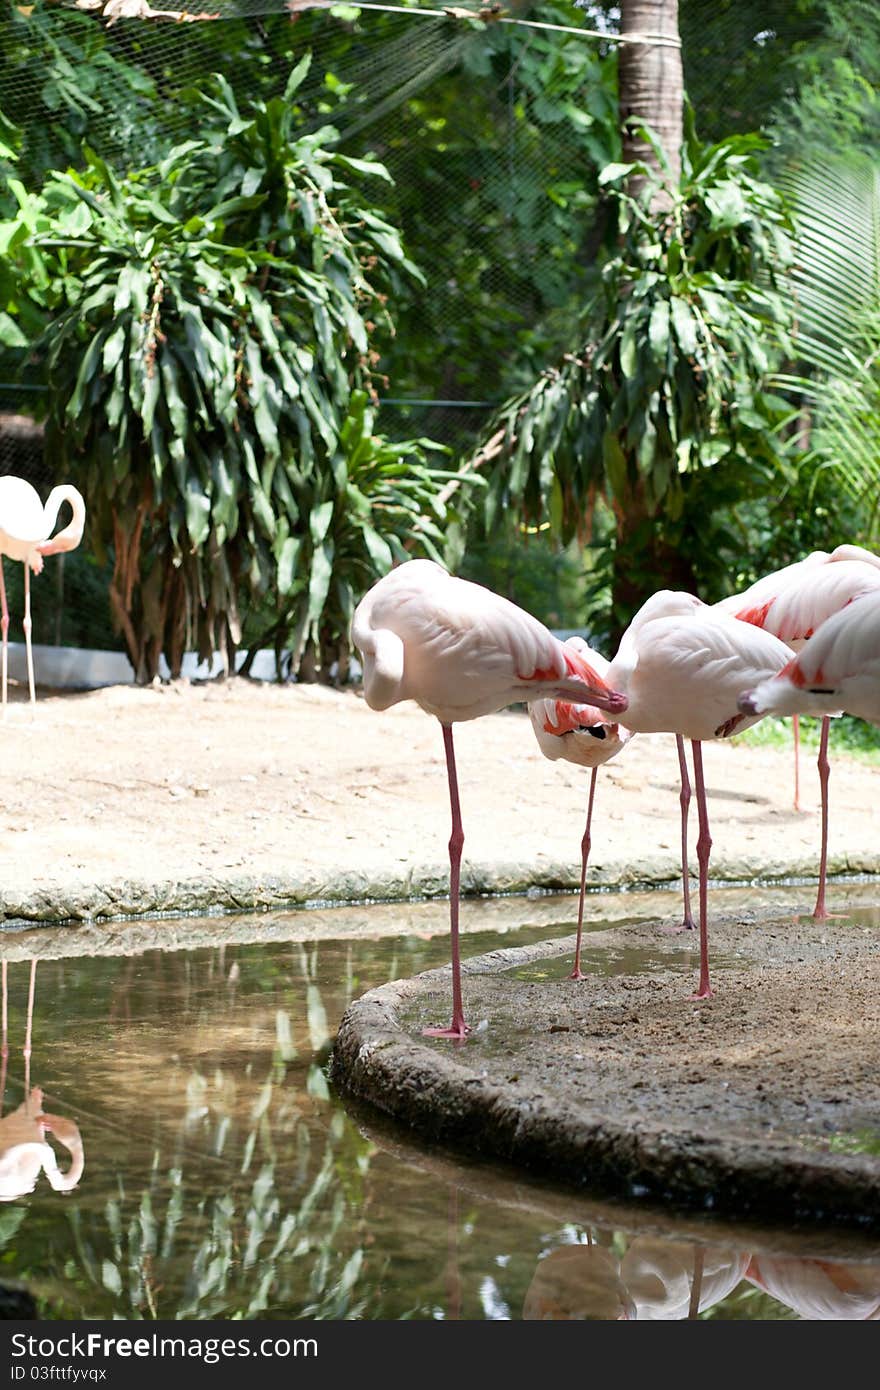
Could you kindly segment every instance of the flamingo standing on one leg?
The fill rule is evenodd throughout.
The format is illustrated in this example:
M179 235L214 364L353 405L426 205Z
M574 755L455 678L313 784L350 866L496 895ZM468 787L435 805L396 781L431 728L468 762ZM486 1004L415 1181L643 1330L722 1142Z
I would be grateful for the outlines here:
M352 637L363 658L365 700L378 711L409 698L442 723L452 817L450 842L450 920L454 1017L448 1029L426 1030L430 1035L461 1039L467 1034L461 996L458 932L461 853L464 839L455 766L452 723L470 720L517 702L545 697L590 703L619 715L626 707L626 698L609 687L581 656L554 637L546 627L519 607L482 586L450 576L440 565L428 560L408 560L371 587L354 612Z
M529 703L529 712L534 732L542 752L551 760L562 758L592 769L589 790L585 832L581 844L582 861L575 958L571 978L577 980L584 979L580 966L580 959L587 865L591 844L590 832L598 767L617 755L633 735L619 723L608 722L603 711L594 706L544 699ZM564 644L579 653L601 677L607 669L609 663L579 636L572 636Z
M774 633L796 651L833 615L864 594L880 588L880 559L860 547L845 544L817 562L813 555L802 563L767 577L735 602L729 599L723 601L723 609L739 619ZM827 919L826 894L829 805L828 800L829 763L827 755L831 716L823 714L818 761L821 795L821 847L818 890L813 919L819 921Z
M74 549L81 542L85 520L85 503L79 491L70 484L52 488L44 507L32 485L22 478L9 475L0 478L0 615L0 631L2 638L2 708L5 719L7 702L8 645L9 616L2 567L2 556L23 562L24 568L24 609L23 628L25 637L30 704L35 705L35 686L31 638L30 573L40 574L45 556ZM51 533L64 502L69 503L73 514L71 522L52 538Z
M696 998L708 998L712 992L709 979L707 913L708 862L711 845L701 749L703 740L726 737L749 726L737 711L737 697L745 687L739 683L745 670L763 671L762 679L781 670L791 658L790 649L776 637L710 608L692 594L662 590L648 599L632 620L606 673L607 681L624 692L628 700L626 723L631 732L667 732L691 739L700 829L698 842L700 918L700 981Z

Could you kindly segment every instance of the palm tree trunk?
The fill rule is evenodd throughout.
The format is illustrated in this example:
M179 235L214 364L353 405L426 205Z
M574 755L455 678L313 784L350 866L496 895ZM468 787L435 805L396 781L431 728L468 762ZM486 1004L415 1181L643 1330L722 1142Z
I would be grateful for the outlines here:
M680 176L680 148L682 139L683 83L681 50L678 28L678 0L622 0L620 30L622 37L628 34L650 36L658 41L621 43L618 62L619 106L624 161L640 161L661 172L664 178L676 186ZM648 126L657 138L670 168L667 176L652 146L632 127L634 123ZM629 187L633 194L645 184L644 175L633 175ZM651 204L655 210L662 210L667 201L660 190Z
M681 170L680 153L683 131L683 77L678 22L678 0L621 0L620 35L645 35L646 42L620 43L618 61L618 89L623 161L639 161L659 173L667 188L678 185ZM637 484L624 506L616 508L617 531L612 576L612 635L616 641L626 624L656 586L657 576L664 575L670 587L692 588L694 580L688 557L673 550L664 539ZM651 211L661 217L672 201L662 186L652 197ZM654 148L634 126L648 126L662 149L666 168ZM646 175L633 174L628 181L628 191L635 196L646 186ZM638 477L638 467L633 466L630 475Z

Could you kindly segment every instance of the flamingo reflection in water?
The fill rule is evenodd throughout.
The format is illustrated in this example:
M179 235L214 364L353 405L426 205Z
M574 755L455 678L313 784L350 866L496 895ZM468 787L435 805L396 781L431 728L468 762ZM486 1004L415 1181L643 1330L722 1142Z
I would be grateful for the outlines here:
M880 1320L880 1266L875 1262L867 1264L817 1259L753 1256L746 1271L747 1280L799 1314L803 1320Z
M621 1275L636 1305L638 1320L670 1320L695 1318L728 1296L745 1277L750 1257L748 1253L703 1246L694 1242L683 1242L644 1236L633 1239L621 1261Z
M42 1171L55 1191L68 1192L76 1186L84 1170L84 1150L80 1131L73 1120L43 1111L43 1090L38 1086L31 1087L31 1044L37 960L30 961L30 971L25 1042L22 1050L25 1070L24 1098L21 1104L7 1115L2 1115L6 1089L8 1058L8 962L0 962L0 980L2 984L2 1042L0 1046L0 1201L13 1201L33 1191ZM59 1169L55 1151L45 1138L48 1131L71 1155L70 1167L63 1172Z
M599 1245L590 1243L561 1246L540 1259L524 1300L523 1319L530 1320L631 1320L637 1317L636 1306L621 1277L620 1263L613 1251Z
M744 1278L750 1262L749 1253L705 1247L697 1243L645 1237L633 1238L621 1259L611 1248L593 1243L588 1236L588 1243L563 1246L541 1258L524 1300L523 1317L527 1319L556 1320L661 1320L694 1319L728 1296Z

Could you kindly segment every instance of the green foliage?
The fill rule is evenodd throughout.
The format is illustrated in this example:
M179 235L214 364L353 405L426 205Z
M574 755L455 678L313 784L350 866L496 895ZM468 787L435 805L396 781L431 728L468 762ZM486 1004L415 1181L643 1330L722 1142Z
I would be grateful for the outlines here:
M279 537L277 578L271 625L252 640L250 657L270 640L275 644L280 668L282 646L290 641L292 668L308 679L319 669L327 675L336 663L336 679L346 678L349 653L349 630L356 604L364 592L394 564L418 552L445 563L455 563L458 528L445 498L456 475L426 463L426 452L439 449L430 439L393 444L373 433L374 414L364 391L354 391L328 467L309 471L294 481L292 488L298 514L309 524L288 535L284 526Z
M846 157L813 153L807 160L791 162L782 172L783 184L791 199L797 234L797 262L790 289L792 314L796 316L796 369L779 375L779 384L799 402L803 416L802 429L810 438L809 464L815 482L822 478L825 490L834 486L840 497L835 511L849 512L851 536L870 544L880 537L878 438L880 434L880 243L880 177L872 159L853 153Z
M789 413L784 401L768 392L767 378L785 343L779 281L789 257L788 223L778 194L759 178L756 155L763 145L756 137L733 137L710 147L698 144L691 129L684 148L681 184L665 213L648 211L652 188L638 201L626 192L626 176L643 166L611 164L601 174L618 212L618 241L604 260L601 295L588 307L580 348L501 410L501 459L491 472L486 525L512 505L533 522L546 518L563 540L588 529L597 496L605 496L616 516L614 619L622 624L647 592L666 583L692 588L719 565L718 537L706 518L748 490L768 490L783 467L786 449L779 432Z
M880 32L874 0L802 0L802 7L809 5L820 25L809 41L787 55L784 65L788 75L787 87L768 123L780 155L786 160L793 155L810 160L820 151L826 157L862 153L874 157L880 135Z
M521 606L552 628L582 628L584 623L584 600L589 552L585 554L575 540L564 548L544 532L529 534L513 522L509 527L497 529L490 539L479 537L469 543L458 572L464 577L485 585Z
M814 459L805 454L794 474L776 492L756 498L737 498L727 514L727 523L734 542L725 556L729 561L720 591L711 593L713 598L741 592L767 573L798 560L813 550L830 550L842 542L865 542L863 509L842 491L833 468L816 467Z
M115 649L123 645L112 630L111 617L106 604L106 595L112 572L112 558L100 563L85 543L74 551L49 558L40 577L32 576L32 638L35 643L97 649ZM4 567L7 598L10 614L10 641L24 641L21 623L24 614L23 565L5 561Z
M62 9L46 0L37 0L29 6L6 5L0 15L0 48L3 52L5 119L21 130L16 142L16 156L26 181L52 168L79 161L81 143L96 123L112 119L121 158L145 164L158 149L154 135L162 120L156 79L141 61L155 45L156 34L148 23L136 26L143 32L126 46L94 16L73 8Z
M679 0L679 27L682 39L685 86L691 103L699 115L701 131L713 140L767 126L785 99L797 90L807 71L811 71L828 23L829 0Z
M349 567L344 543L328 563L328 536L342 525L333 506L356 507L344 524L359 537L373 567L389 563L403 510L411 544L433 554L446 510L438 503L431 523L412 526L413 508L425 510L446 479L423 467L424 442L403 443L388 453L371 436L362 393L370 389L376 354L372 338L390 330L385 300L401 278L418 276L393 229L348 182L389 177L383 166L332 152L333 130L297 135L293 97L309 66L306 57L291 74L284 96L240 110L224 77L190 99L204 120L198 137L174 149L158 167L120 178L92 151L84 172L54 176L29 217L26 238L13 230L8 242L38 260L31 296L50 312L48 449L86 494L97 546L115 555L110 598L139 679L152 678L163 650L174 675L188 646L232 654L241 637L237 596L279 595L295 622L293 670L309 642L321 651L343 640L345 617L365 567L362 554ZM349 458L360 469L368 456L376 474L361 491L345 480ZM417 465L410 484L400 479L409 458ZM391 495L376 483L395 473Z
M845 752L859 757L871 763L880 762L880 728L848 714L833 720L831 735L834 753ZM737 736L737 740L753 746L785 747L791 743L791 719L767 717ZM821 720L801 716L800 723L800 740L802 750L808 753L817 752L820 744Z
M394 165L395 184L379 191L387 217L402 228L409 249L421 267L433 269L430 294L403 301L397 309L398 335L382 356L396 393L494 400L519 387L569 342L572 323L594 281L598 170L619 155L615 65L605 60L595 44L550 33L489 24L460 37L461 26L450 26L450 43L459 43L460 64L403 104L388 121L370 125L362 138ZM530 17L565 25L573 22L569 5L545 3L530 10Z

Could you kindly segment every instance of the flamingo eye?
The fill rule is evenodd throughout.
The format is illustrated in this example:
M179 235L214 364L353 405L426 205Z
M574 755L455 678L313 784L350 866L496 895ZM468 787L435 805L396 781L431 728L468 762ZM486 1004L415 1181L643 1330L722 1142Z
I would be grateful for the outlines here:
M810 688L808 693L822 695L832 695L836 692L832 689L822 688Z

